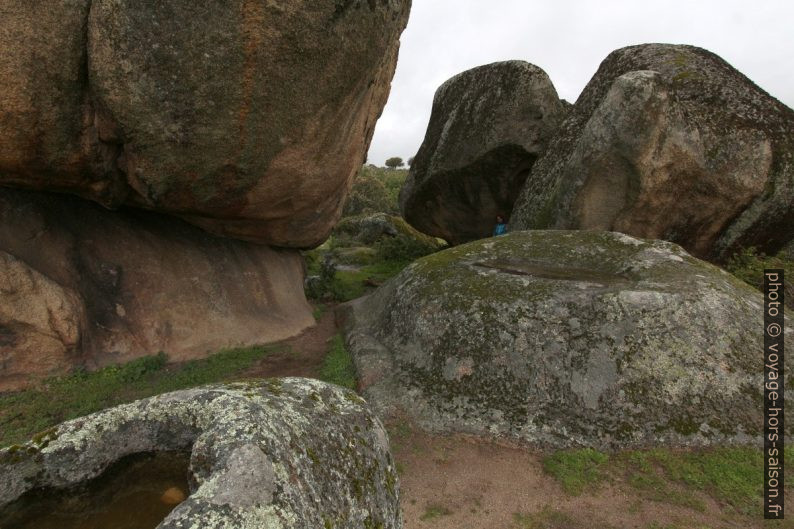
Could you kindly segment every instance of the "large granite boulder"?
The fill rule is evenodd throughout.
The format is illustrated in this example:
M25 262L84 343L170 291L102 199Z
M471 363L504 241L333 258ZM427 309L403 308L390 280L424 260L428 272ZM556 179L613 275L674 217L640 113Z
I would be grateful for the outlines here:
M545 228L614 230L638 236L676 242L698 257L723 260L741 247L753 246L772 255L794 237L794 111L776 100L715 54L693 46L650 44L622 48L608 55L586 87L541 160L535 164L515 207L510 229L534 229Z
M364 528L400 529L402 525L398 499L398 476L389 451L388 438L383 426L354 392L311 379L288 378L206 387L170 393L112 408L61 424L40 434L26 444L0 449L0 508L36 487L66 488L90 480L124 456L138 453L179 450L191 450L189 474L190 494L158 525L158 529L199 527L211 529Z
M0 391L22 387L38 377L63 373L74 367L94 368L165 350L171 360L184 360L204 356L225 347L266 343L293 336L315 322L303 292L303 262L297 251L275 250L264 246L214 236L171 216L127 208L113 212L78 197L2 189L0 193Z
M308 247L322 243L341 213L344 196L367 151L377 118L387 99L397 57L399 36L406 24L411 0L370 1L296 0L275 3L263 0L140 2L136 0L71 0L53 3L10 0L0 8L0 184L77 194L113 208L126 204L178 215L214 233L286 247Z
M481 238L492 233L496 215L509 217L515 201L534 162L545 150L549 140L565 114L565 109L546 73L536 66L522 61L507 61L482 66L463 72L444 83L436 92L426 136L411 166L410 173L400 194L400 207L405 219L420 231L456 244Z
M517 232L448 249L416 261L374 294L353 303L348 312L346 339L356 363L365 397L381 414L406 413L426 429L496 436L558 447L587 446L605 449L661 444L694 445L757 442L762 435L762 360L763 298L755 289L716 267L692 257L680 247L668 242L642 240L614 232L553 231ZM788 321L786 339L794 338L794 322Z

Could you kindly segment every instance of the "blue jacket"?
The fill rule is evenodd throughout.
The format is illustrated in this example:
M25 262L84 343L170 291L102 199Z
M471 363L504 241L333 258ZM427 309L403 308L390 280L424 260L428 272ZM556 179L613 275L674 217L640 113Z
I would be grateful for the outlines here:
M495 226L495 227L493 231L493 236L496 236L505 234L507 230L507 225L504 223L500 223Z

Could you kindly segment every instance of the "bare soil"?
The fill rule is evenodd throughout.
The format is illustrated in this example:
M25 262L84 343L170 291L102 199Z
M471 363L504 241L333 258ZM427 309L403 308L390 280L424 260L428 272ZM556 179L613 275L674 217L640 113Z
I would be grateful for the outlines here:
M401 500L404 515L405 529L465 529L474 528L517 529L736 529L769 527L760 519L753 519L736 513L728 506L720 505L707 495L694 491L687 492L700 496L706 510L700 511L685 507L650 500L626 483L609 483L575 497L567 494L554 479L543 471L541 451L458 435L429 435L400 421L388 423L393 453L400 474Z
M244 377L284 377L291 376L317 378L325 356L329 348L328 341L337 333L333 307L328 307L315 325L305 330L297 336L278 343L277 351L267 355L241 375Z
M739 515L730 506L720 505L710 497L697 491L683 491L698 496L706 508L701 511L682 506L651 500L625 482L611 482L577 496L568 495L555 480L542 470L542 451L460 435L433 435L422 432L401 417L387 421L393 453L401 480L401 501L406 529L729 529L773 527L761 520ZM328 307L317 324L298 336L282 342L278 352L268 355L246 372L244 376L257 377L290 376L317 377L330 341L337 331L333 307ZM774 527L794 528L794 523L785 522Z

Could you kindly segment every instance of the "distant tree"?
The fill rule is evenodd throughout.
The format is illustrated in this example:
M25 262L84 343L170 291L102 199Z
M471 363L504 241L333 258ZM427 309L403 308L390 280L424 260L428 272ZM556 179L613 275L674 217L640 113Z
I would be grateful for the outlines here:
M407 165L410 167L412 167L415 158L412 155L407 161Z
M387 159L385 163L386 166L392 169L393 169L404 166L403 158L399 157L392 157L388 159Z

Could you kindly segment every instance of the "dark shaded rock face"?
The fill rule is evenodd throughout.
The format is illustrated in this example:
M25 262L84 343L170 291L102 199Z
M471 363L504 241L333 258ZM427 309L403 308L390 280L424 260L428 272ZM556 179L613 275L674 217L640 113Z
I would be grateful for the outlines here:
M564 115L564 107L546 73L536 66L520 61L508 61L481 66L457 75L442 85L436 93L427 132L400 195L400 205L404 218L418 230L457 244L491 235L497 213L507 218L534 161L544 152L549 139Z
M0 188L0 390L18 388L41 376L59 374L78 366L93 368L163 351L174 361L204 356L224 347L270 342L292 336L315 322L302 290L303 264L298 251L284 250L214 236L173 217L129 208L113 212L77 197Z
M723 260L740 247L753 246L773 255L794 237L794 112L773 98L716 55L694 46L648 44L623 48L610 54L590 81L549 146L546 155L535 164L516 205L510 224L511 229L605 229L676 242L698 257Z
M386 101L397 57L399 35L407 22L410 0L369 1L297 0L276 3L263 0L140 2L136 0L71 0L55 3L12 0L0 5L0 184L50 191L71 192L113 208L126 204L178 215L216 234L286 247L310 247L324 241L341 212L344 197L365 155L378 117Z
M364 395L382 416L395 412L406 413L428 430L462 432L520 440L556 447L588 446L606 449L660 444L709 445L757 442L762 434L763 364L758 357L763 315L763 298L758 291L718 268L697 259L670 242L642 240L614 232L572 231L514 232L452 248L415 261L391 282L351 306L345 336L360 376ZM794 338L790 322L786 338Z
M389 451L387 434L377 418L354 392L311 379L288 378L206 387L170 393L130 403L63 423L25 444L0 450L0 508L34 487L68 487L98 476L104 469L125 456L143 452L192 450L189 472L190 496L170 513L158 528L261 528L274 529L331 527L401 529L398 476Z

